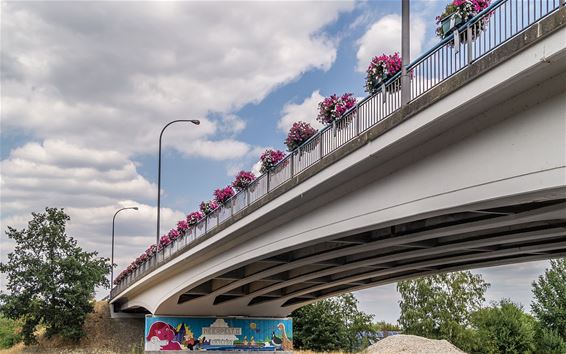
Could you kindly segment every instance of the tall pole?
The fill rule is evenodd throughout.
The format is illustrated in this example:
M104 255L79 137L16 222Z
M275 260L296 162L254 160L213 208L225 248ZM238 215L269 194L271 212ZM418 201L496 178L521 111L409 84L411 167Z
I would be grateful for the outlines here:
M410 100L410 96L411 92L410 87L410 78L408 73L407 68L410 62L410 22L409 0L402 0L402 54L402 65L401 88L401 102L403 106L407 104Z
M157 210L157 219L156 242L156 247L160 246L159 245L160 233L160 206L161 184L161 159L162 141L162 137L164 132L167 127L174 123L181 122L188 122L197 125L201 124L199 120L174 120L165 125L162 129L159 138L159 145L158 168L158 187Z
M114 277L113 276L114 263L114 259L115 229L115 221L117 214L121 211L129 209L138 210L138 207L126 207L120 209L116 211L113 217L112 226L112 231L111 252L111 276L110 285L112 289L112 286Z

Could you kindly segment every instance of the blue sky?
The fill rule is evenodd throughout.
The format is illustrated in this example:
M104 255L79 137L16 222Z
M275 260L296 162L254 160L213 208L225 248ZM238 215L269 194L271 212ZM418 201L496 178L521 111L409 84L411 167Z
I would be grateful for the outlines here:
M1 225L23 226L31 213L47 206L65 207L72 218L69 231L86 248L108 256L112 214L121 206L138 205L141 211L121 213L116 227L118 272L154 240L157 148L159 129L170 120L184 118L203 120L201 126L174 125L164 135L162 182L162 230L163 234L202 200L211 199L213 189L227 185L239 169L251 169L266 146L284 149L283 141L290 122L304 120L315 123L316 105L324 95L348 92L363 97L364 68L371 57L400 49L400 0L352 2L209 2L2 2L2 32L1 191ZM530 282L544 270L545 262L480 270L493 285L488 294L492 301L504 296L527 305L530 300ZM412 58L434 45L435 17L446 3L442 1L412 1ZM394 285L358 293L363 308L384 320L395 321L398 314ZM2 237L2 260L12 246Z

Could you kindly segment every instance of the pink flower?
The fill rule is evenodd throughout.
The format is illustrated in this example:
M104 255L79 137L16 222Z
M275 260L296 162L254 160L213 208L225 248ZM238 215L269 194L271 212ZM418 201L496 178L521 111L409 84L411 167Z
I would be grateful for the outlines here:
M335 94L328 97L319 103L319 114L317 118L320 122L326 124L330 124L341 117L345 113L350 109L355 106L356 102L356 98L350 93L346 93L339 97Z
M318 132L318 130L314 129L310 124L305 122L300 121L292 124L294 125L291 128L285 141L289 151L293 151L301 145L308 140Z
M160 250L162 249L171 243L171 240L169 236L168 235L165 235L161 236L158 249Z
M285 153L279 150L268 149L260 155L261 166L260 171L262 173L266 173L275 167L275 165L285 158Z
M201 220L202 219L204 215L199 211L195 211L187 215L186 219L189 226L190 227L191 227L197 224L199 220Z
M211 200L207 202L201 202L200 207L201 212L205 214L203 215L207 215L211 213L216 209L218 208L218 205L216 201L215 200Z
M240 171L236 176L234 181L232 183L232 187L233 187L238 191L244 190L246 188L256 179L255 175L250 171Z
M365 91L369 93L375 93L379 88L382 85L388 80L402 70L402 58L397 52L392 55L387 55L383 54L379 56L375 56L371 61L366 72L366 78Z
M231 186L227 186L224 188L220 188L215 190L214 193L214 197L217 203L223 204L227 202L235 193Z
M177 224L177 229L181 235L184 235L187 230L189 227L189 225L186 219L182 220L180 220Z
M180 236L180 234L177 229L171 229L167 235L171 241L175 240L176 239Z

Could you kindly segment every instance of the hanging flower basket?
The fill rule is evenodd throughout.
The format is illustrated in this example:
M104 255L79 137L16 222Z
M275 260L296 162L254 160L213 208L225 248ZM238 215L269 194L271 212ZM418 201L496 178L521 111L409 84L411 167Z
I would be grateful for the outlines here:
M328 97L319 103L319 112L317 120L324 124L333 124L337 120L342 117L343 114L350 109L355 106L356 102L356 98L350 93L346 93L339 97L335 94Z
M215 190L214 193L214 197L216 202L223 205L232 197L235 193L232 187L231 186L227 186L224 188L220 188Z
M285 158L285 153L279 150L269 149L262 153L260 157L261 164L260 173L266 173L274 168L275 165Z
M171 241L171 242L175 240L181 236L179 235L181 235L177 229L171 229L168 233L168 235L167 235Z
M207 202L201 202L200 206L200 210L205 216L208 215L218 208L218 205L216 201L215 200L211 200Z
M186 219L182 220L180 220L177 224L177 231L179 232L180 236L184 236L189 227L189 225Z
M256 178L254 174L250 171L240 171L236 176L234 181L232 183L232 187L238 191L238 192L243 190L247 188Z
M375 56L371 61L366 72L366 76L365 91L371 94L378 92L381 86L399 72L402 70L402 59L398 52L397 52L392 55L383 54L379 56Z
M443 39L451 35L468 21L490 5L491 0L454 0L446 6L444 12L436 18L438 27L436 28L436 35ZM468 34L467 31L463 30L459 33L458 38L460 42L464 43L470 40L474 40L481 32L485 30L489 21L489 14L475 23L471 28L472 38L467 38Z
M308 123L300 121L299 122L295 122L291 128L285 141L285 144L290 152L293 151L303 144L316 134L318 130L314 128Z
M202 219L204 215L199 211L195 211L187 215L186 220L190 228L194 226ZM202 207L202 202L201 205Z

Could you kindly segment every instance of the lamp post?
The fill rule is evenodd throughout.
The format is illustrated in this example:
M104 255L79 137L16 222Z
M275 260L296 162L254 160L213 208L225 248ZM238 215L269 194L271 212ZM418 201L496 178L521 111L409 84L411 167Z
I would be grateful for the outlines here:
M409 0L402 0L402 63L401 86L401 97L402 105L405 106L410 100L411 89L410 88L410 76L407 70L407 68L410 63L410 9Z
M126 207L120 209L116 211L113 217L112 226L112 231L111 260L111 280L110 285L112 289L113 279L114 259L114 255L115 225L115 219L117 215L120 211L127 210L127 209L138 210L138 207Z
M174 120L165 125L162 129L159 138L159 145L158 168L158 188L157 211L157 218L156 241L156 247L160 246L159 245L160 233L160 198L161 192L160 194L161 188L161 159L162 141L162 137L164 132L167 127L174 123L181 122L188 122L197 125L201 124L199 120Z

